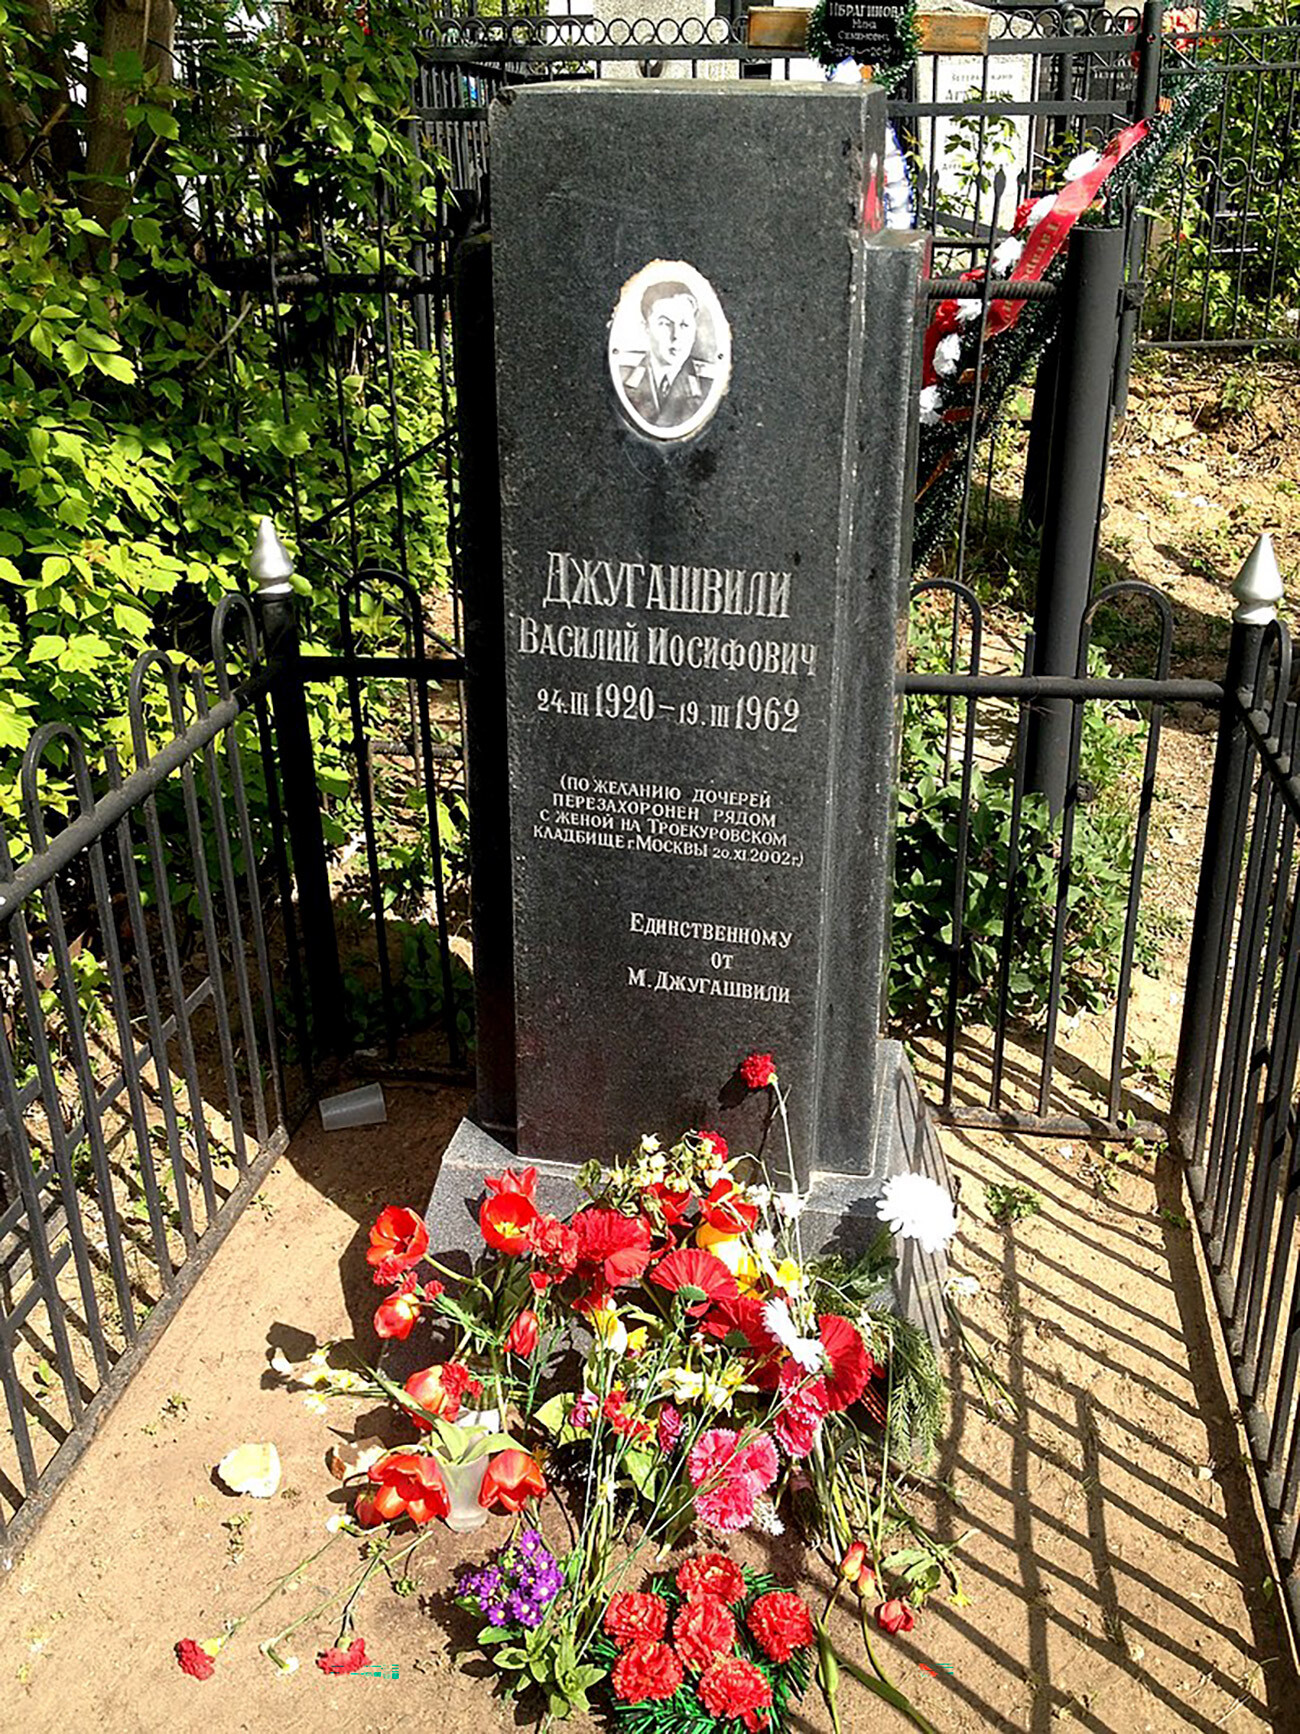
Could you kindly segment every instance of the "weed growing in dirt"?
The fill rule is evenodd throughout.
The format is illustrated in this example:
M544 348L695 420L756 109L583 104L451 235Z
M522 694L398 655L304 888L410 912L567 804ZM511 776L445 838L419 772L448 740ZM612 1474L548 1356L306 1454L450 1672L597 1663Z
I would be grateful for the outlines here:
M1014 1184L986 1183L984 1190L986 1207L992 1220L999 1226L1005 1227L1025 1218L1042 1213L1042 1204L1039 1195L1031 1188Z

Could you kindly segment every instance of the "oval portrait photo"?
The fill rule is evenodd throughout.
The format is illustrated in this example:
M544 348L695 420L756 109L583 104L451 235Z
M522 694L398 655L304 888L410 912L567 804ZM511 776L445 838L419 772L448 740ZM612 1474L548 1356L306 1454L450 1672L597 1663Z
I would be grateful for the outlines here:
M715 291L702 274L683 261L654 260L632 276L623 287L610 322L608 352L611 377L619 403L635 428L659 440L680 440L695 434L712 418L728 387L731 365L731 332Z

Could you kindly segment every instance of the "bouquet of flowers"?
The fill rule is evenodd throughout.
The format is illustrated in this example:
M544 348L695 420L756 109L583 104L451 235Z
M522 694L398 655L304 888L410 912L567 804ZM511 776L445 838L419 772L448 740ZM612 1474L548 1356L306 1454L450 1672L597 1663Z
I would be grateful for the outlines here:
M844 1551L865 1529L879 1573L916 1606L946 1577L957 1587L948 1548L928 1539L902 1507L901 1471L932 1442L942 1411L942 1386L929 1342L882 1305L891 1265L890 1230L941 1246L956 1228L950 1197L922 1175L897 1176L881 1203L881 1236L856 1263L803 1257L798 1187L779 1189L753 1157L732 1155L720 1132L694 1129L669 1148L646 1136L628 1161L579 1170L580 1206L562 1218L542 1208L534 1168L486 1176L477 1220L484 1248L466 1275L435 1261L423 1219L405 1206L386 1206L371 1229L366 1257L384 1294L373 1319L380 1339L408 1339L423 1320L438 1333L440 1357L398 1384L381 1371L336 1369L321 1350L305 1368L281 1367L319 1408L329 1396L387 1397L414 1438L399 1444L367 1439L336 1450L331 1461L349 1491L350 1515L331 1524L366 1545L362 1583L347 1597L329 1666L364 1665L362 1642L346 1647L361 1586L380 1569L403 1571L435 1521L469 1532L499 1513L514 1520L512 1534L485 1563L461 1572L455 1599L482 1622L475 1635L508 1692L540 1687L554 1716L585 1709L602 1681L629 1734L782 1729L787 1704L806 1687L817 1647L820 1684L833 1695L823 1630L797 1596L713 1551L695 1557L642 1593L624 1587L642 1549L676 1550L692 1529L718 1542L747 1528L778 1535L798 1496L805 1530ZM784 1126L786 1112L771 1055L751 1054L740 1069L747 1088L767 1091ZM902 1526L909 1546L889 1555L885 1538ZM283 1633L263 1648L283 1667Z

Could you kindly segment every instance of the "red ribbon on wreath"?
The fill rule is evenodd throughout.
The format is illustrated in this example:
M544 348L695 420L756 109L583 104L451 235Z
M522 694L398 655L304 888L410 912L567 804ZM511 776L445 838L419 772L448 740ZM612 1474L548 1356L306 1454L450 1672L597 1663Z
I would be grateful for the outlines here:
M1039 281L1066 242L1073 225L1094 202L1102 186L1122 159L1147 137L1149 123L1143 119L1117 133L1092 169L1065 185L1041 220L1030 231L1020 258L1010 274L1011 281ZM935 383L934 355L940 341L957 328L959 303L954 299L941 302L927 330L924 346L924 384ZM995 337L1016 324L1026 303L997 298L990 303L985 338ZM977 283L985 276L981 267L963 273L963 279Z

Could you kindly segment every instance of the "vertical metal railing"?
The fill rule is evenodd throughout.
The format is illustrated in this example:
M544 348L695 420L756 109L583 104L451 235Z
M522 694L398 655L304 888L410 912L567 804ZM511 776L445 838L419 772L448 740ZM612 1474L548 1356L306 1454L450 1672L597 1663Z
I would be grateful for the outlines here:
M257 757L271 679L247 601L232 595L215 612L212 639L215 695L199 670L155 650L142 657L131 678L130 722L136 767L124 777L112 749L93 766L75 730L57 722L36 730L24 755L20 777L25 835L19 849L0 831L0 1378L9 1426L0 1454L0 1544L11 1551L31 1526L285 1143L291 1096L281 1058L276 983L295 944L264 884L287 884L290 869L268 803L250 804L245 774ZM246 665L240 679L227 668L233 647Z
M1170 1129L1174 1151L1185 1165L1262 1497L1274 1537L1280 1578L1293 1618L1300 1620L1300 1101L1296 1084L1300 1050L1300 777L1295 772L1300 710L1292 696L1291 636L1275 612L1283 588L1268 538L1262 538L1233 588L1238 602L1207 823Z

